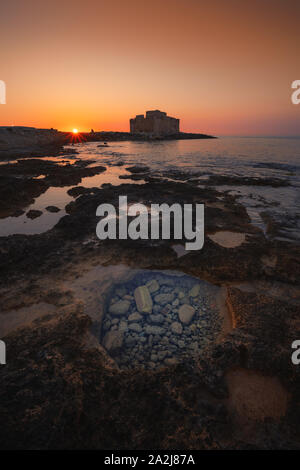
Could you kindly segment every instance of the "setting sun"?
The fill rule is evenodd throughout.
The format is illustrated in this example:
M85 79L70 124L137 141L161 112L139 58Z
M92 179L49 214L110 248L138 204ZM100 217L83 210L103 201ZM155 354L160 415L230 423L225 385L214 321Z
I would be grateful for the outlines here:
M77 134L78 133L78 129L74 128L72 132L74 133L72 134Z

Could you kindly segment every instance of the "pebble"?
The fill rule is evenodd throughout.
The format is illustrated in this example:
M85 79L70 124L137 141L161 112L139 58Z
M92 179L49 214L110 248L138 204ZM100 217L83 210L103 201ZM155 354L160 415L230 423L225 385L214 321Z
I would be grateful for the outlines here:
M184 304L190 304L189 297L185 296L180 299L180 303L181 305Z
M103 342L104 347L106 348L108 352L112 353L118 350L122 347L123 343L123 333L119 331L114 331L110 330L104 337Z
M160 293L162 294L157 294L154 298L155 302L163 306L173 301L175 296L175 294L173 293Z
M194 316L195 312L195 310L191 305L183 304L179 309L178 315L181 322L188 325Z
M201 288L200 284L195 284L189 292L188 295L190 297L197 297L200 291L200 286Z
M131 345L135 344L136 340L131 336L127 336L125 339L125 341L124 341L127 346L133 346Z
M123 332L127 331L128 327L128 325L127 321L121 320L119 324L119 330L121 331L125 331Z
M166 351L159 351L157 355L157 356L160 361L164 360L164 359L168 354L168 352Z
M153 279L149 281L146 284L146 285L150 293L153 293L159 290L160 287L158 281L155 279Z
M109 312L113 315L123 315L127 313L129 309L130 305L130 302L127 300L121 300L117 302L111 305L110 304Z
M137 312L134 312L128 316L128 321L130 322L135 321L139 321L143 319L142 315Z
M183 329L182 325L178 322L173 322L170 327L172 332L176 334L181 334L183 330Z
M154 313L158 313L161 312L162 309L160 305L156 304L154 304L153 307L153 311Z
M150 314L150 318L151 322L155 323L160 324L164 322L164 316L161 314L155 314L157 315L152 314L151 316Z
M151 335L162 335L164 333L164 329L158 326L147 325L146 324L145 329L146 334Z
M136 323L131 323L128 327L128 329L136 332L141 332L142 330L142 328L140 324Z

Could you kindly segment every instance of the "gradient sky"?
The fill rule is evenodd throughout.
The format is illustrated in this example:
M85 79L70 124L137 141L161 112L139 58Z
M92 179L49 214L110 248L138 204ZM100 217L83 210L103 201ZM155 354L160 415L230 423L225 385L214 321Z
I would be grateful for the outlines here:
M7 105L0 105L0 125L25 125L70 130L75 127L81 130L129 130L129 118L150 109L160 109L181 120L181 130L212 133L218 135L300 135L300 107L291 103L291 82L300 78L300 0L295 0L85 0L9 0L0 4L0 79L7 83Z

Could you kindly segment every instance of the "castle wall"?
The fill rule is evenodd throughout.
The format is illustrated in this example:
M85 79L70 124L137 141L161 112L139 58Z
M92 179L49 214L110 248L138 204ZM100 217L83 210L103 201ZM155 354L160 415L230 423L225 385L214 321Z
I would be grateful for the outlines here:
M146 111L146 117L143 115L138 115L134 118L130 120L130 133L143 133L152 134L155 136L173 135L179 132L179 119L174 118L167 116L167 114L158 110L152 111Z

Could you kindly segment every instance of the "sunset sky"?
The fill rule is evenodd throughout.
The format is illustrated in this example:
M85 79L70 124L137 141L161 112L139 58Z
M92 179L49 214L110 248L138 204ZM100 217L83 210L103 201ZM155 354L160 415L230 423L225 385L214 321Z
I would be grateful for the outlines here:
M300 0L151 0L11 0L0 3L0 79L7 83L7 105L0 105L0 125L23 125L71 130L75 127L81 130L129 130L129 118L151 109L160 109L181 120L181 130L186 131L211 133L217 135L300 135L300 107L291 103L291 82L300 78Z

